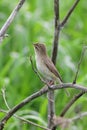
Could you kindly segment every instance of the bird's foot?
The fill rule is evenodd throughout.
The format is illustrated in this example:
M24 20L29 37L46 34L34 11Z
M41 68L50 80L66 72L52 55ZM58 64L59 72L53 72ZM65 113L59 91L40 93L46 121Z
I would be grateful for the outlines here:
M50 89L50 85L51 87L54 83L51 79L48 83L47 81L47 85Z

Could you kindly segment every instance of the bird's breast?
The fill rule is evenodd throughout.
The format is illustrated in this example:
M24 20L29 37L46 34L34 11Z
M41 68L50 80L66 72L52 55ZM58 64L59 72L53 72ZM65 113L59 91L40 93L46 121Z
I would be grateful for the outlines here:
M44 63L43 59L40 57L36 57L36 64L37 68L40 73L44 73L45 69L46 69Z
M50 71L44 62L44 59L39 56L40 57L36 56L36 65L38 70L42 75L45 79L50 80L51 80L55 79L55 75Z

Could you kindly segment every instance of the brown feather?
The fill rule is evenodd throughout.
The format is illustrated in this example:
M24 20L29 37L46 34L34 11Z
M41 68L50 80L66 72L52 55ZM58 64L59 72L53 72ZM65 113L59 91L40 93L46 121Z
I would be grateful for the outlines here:
M55 66L49 57L46 57L44 61L45 64L50 71L57 77L62 81L61 77L57 70Z

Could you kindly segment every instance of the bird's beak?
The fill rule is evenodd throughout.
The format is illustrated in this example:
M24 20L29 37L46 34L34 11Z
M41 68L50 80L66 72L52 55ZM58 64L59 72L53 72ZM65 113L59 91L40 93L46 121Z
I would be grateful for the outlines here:
M36 49L37 47L37 43L33 43L33 45Z

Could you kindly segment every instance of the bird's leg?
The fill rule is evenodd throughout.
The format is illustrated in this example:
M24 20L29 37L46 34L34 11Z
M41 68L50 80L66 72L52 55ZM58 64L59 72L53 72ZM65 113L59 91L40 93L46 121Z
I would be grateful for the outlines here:
M54 85L54 81L52 80L48 80L50 81L46 81L46 84L50 90L50 86L53 85Z
M50 91L51 90L51 86L54 85L54 81L52 80L50 80L47 82L49 91ZM48 96L49 94L49 92L48 92L47 96L48 100L52 103L54 103L54 100L50 99L52 98Z
M54 84L54 81L50 80L49 83L50 86Z

